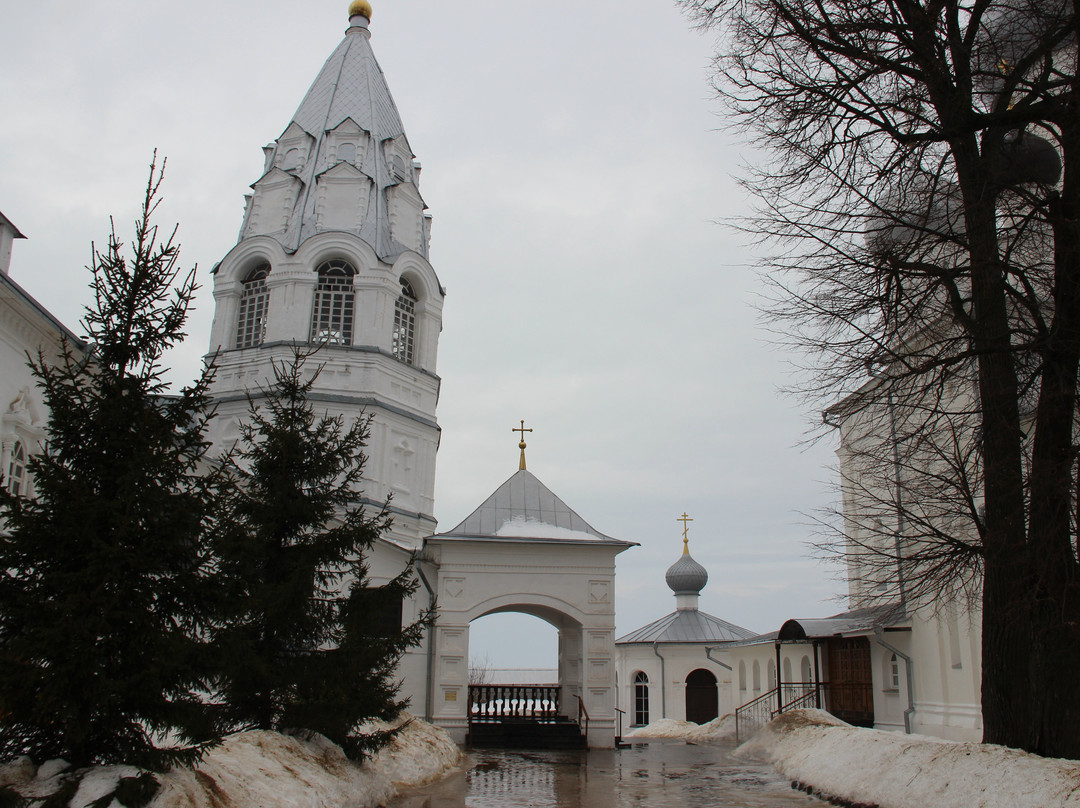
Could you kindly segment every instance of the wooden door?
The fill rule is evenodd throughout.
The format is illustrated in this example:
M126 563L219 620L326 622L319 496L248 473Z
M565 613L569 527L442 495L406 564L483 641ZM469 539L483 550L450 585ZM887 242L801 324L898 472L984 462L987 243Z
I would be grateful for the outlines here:
M874 723L874 714L871 655L869 640L864 637L827 639L828 683L826 693L828 710L837 717L854 725L872 727Z
M718 697L717 680L711 672L703 669L698 669L691 672L686 679L686 721L703 724L718 717Z

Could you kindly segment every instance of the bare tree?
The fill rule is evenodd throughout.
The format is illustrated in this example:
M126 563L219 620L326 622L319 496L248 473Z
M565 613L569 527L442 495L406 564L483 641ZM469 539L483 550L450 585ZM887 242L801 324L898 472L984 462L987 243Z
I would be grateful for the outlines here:
M985 740L1057 756L1080 757L1080 694L1073 677L1080 664L1080 566L1077 561L1077 393L1080 358L1080 120L1077 65L1077 17L1072 0L680 0L700 24L723 31L716 87L733 105L735 120L769 150L769 161L751 170L745 181L762 203L754 228L777 241L777 280L785 295L776 315L810 359L803 389L822 403L844 400L844 417L863 420L862 458L844 484L881 508L861 511L848 535L848 551L877 559L879 574L893 564L910 597L945 580L970 584L981 594L983 634L982 702Z
M483 656L471 658L469 663L468 676L470 685L482 685L491 684L493 679L493 667L489 656L485 653Z

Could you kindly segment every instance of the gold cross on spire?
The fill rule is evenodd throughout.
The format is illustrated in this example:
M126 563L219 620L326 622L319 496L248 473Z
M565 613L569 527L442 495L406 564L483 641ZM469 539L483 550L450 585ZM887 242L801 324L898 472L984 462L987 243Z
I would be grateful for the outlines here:
M684 554L688 554L688 522L693 521L693 518L689 517L685 511L676 521L680 521L683 522L683 530Z
M518 428L512 428L512 432L517 432L521 434L521 439L519 443L520 455L519 470L526 470L526 463L525 454L526 444L524 439L526 431L532 433L533 429L524 427L524 420L520 420L521 426Z

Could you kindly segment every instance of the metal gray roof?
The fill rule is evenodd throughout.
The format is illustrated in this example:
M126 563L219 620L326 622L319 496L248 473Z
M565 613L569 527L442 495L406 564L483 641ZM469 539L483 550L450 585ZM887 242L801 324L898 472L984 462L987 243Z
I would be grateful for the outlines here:
M285 232L273 235L287 251L293 252L308 238L317 233L316 196L313 192L318 177L332 167L326 135L349 119L370 135L371 144L358 168L360 172L373 180L375 192L357 231L381 258L391 262L407 248L391 239L385 189L403 181L391 172L383 146L386 141L404 137L403 125L382 71L371 48L366 20L362 17L353 17L344 39L327 60L299 106L283 135L296 125L315 140L313 155L300 170L289 172L304 184ZM426 257L428 248L425 239L420 251Z
M792 619L786 620L779 630L755 636L738 644L745 645L791 641L799 641L848 636L863 635L874 631L876 627L888 627L903 623L906 619L906 613L902 603L890 603L875 607L867 607L845 612L825 618L812 618Z
M431 538L489 539L529 541L555 541L614 544L627 547L637 544L612 538L594 529L532 474L526 470L519 470L505 482L482 504L462 522L450 531L436 535Z
M12 221L8 218L0 210L0 226L6 224L12 231L12 237L18 239L24 239L27 237L21 233Z
M743 641L755 636L754 632L695 609L683 609L668 615L616 640L616 644L645 643L723 643Z
M826 618L789 619L780 628L777 637L780 641L793 641L848 636L867 633L873 631L875 627L889 625L904 617L903 609L897 604L886 604L881 606L864 608L843 613Z

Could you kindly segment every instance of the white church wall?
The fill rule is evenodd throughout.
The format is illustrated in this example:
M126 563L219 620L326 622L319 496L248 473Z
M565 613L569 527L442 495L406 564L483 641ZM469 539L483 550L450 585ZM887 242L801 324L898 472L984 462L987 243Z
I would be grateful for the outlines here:
M702 669L710 672L717 679L718 717L732 713L736 706L733 673L720 662L732 665L731 652L722 646L691 643L664 643L654 646L648 643L629 643L617 645L618 668L619 708L624 711L623 730L636 725L635 678L639 671L648 676L650 721L666 718L686 721L686 679L691 672Z
M883 639L891 648L883 645L872 635L870 641L874 706L874 728L883 730L904 732L905 728L904 714L908 709L908 669L901 654L912 657L911 631L883 633ZM895 653L892 648L902 654Z
M981 701L981 621L977 612L957 608L943 607L938 614L918 611L912 618L912 654L915 671L915 725L912 731L953 740L980 741L982 736Z
M0 279L0 473L4 474L4 485L11 484L9 478L13 470L11 460L18 443L27 454L39 451L48 415L39 389L28 365L28 356L44 355L46 361L57 361L60 356L60 329L27 300L23 293L14 290L5 277Z

